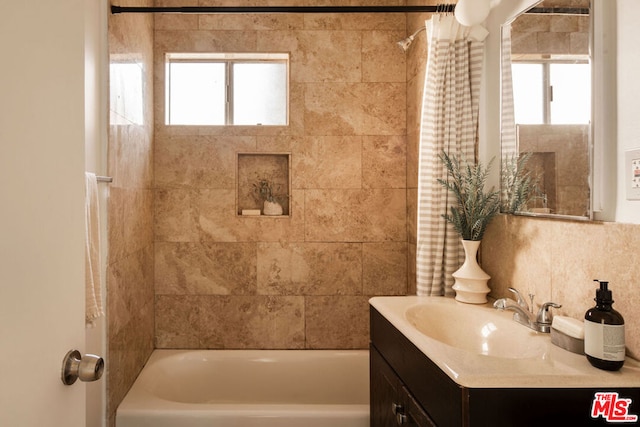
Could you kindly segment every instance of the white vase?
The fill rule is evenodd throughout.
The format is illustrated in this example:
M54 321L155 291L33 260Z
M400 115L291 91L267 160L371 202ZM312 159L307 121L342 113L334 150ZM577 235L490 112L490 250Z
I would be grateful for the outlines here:
M270 202L265 200L264 203L263 207L263 211L264 215L274 216L283 215L283 208L279 203L275 202Z
M491 291L487 284L490 276L482 270L477 261L477 254L481 241L462 240L465 253L465 260L463 264L457 271L452 274L455 280L453 288L456 292L456 300L464 303L483 304L487 302L487 294Z

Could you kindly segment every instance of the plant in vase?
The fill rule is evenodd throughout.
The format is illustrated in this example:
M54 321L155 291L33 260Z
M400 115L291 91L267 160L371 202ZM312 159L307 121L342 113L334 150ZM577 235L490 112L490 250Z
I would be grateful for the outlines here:
M453 274L455 281L453 288L456 292L456 300L463 302L480 304L488 302L486 296L490 290L487 284L490 277L479 265L477 261L477 253L483 236L488 225L500 211L500 192L493 189L485 191L485 186L493 159L485 169L481 163L476 164L460 161L457 157L443 153L440 158L447 170L448 176L446 180L438 179L438 182L453 194L456 200L455 205L450 206L450 212L442 215L446 221L452 224L457 233L461 236L463 247L465 251L465 260L462 266Z
M264 178L259 178L257 182L253 183L252 188L252 192L255 199L263 203L263 214L272 216L283 215L283 208L279 200L286 196L276 193L275 188L274 190L275 185L271 180Z

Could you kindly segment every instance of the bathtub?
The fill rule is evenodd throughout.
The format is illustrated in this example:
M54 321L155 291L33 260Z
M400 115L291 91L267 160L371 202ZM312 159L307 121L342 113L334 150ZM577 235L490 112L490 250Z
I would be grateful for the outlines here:
M322 350L155 350L116 412L116 427L295 427L369 427L369 358L367 350L340 351Z

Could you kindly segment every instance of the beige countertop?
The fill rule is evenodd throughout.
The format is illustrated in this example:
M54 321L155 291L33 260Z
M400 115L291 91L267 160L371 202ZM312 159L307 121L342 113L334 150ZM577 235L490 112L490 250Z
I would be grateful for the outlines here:
M585 356L572 353L552 344L549 334L538 333L512 320L512 312L501 312L493 308L491 304L477 305L460 303L452 298L440 297L403 296L399 297L373 297L369 303L443 371L459 385L472 388L609 388L640 387L640 362L627 357L621 370L613 372L601 370L591 366ZM467 343L467 336L476 330L481 331L484 319L490 319L491 326L496 325L502 329L502 335L496 334L489 340L478 345L485 349L497 343L508 348L512 344L514 355L509 353L508 357L498 357L463 348ZM460 346L449 345L426 334L431 334L429 328L445 327L448 334L460 333L463 341ZM426 315L430 312L445 313L438 315L438 322L431 319L430 323L444 322L438 325L416 324L415 316L407 316L408 312L417 313L421 312ZM518 327L513 329L506 321ZM518 352L523 346L522 355Z

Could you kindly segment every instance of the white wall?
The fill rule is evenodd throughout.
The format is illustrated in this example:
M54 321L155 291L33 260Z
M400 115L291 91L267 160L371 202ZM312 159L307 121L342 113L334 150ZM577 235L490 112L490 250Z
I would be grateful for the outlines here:
M640 0L617 0L617 109L617 145L617 194L616 221L626 223L640 223L640 201L626 201L625 171L624 160L626 151L632 149L640 149L640 79L637 75L640 71L640 45L638 41L638 27L640 23ZM614 2L610 1L613 8Z

